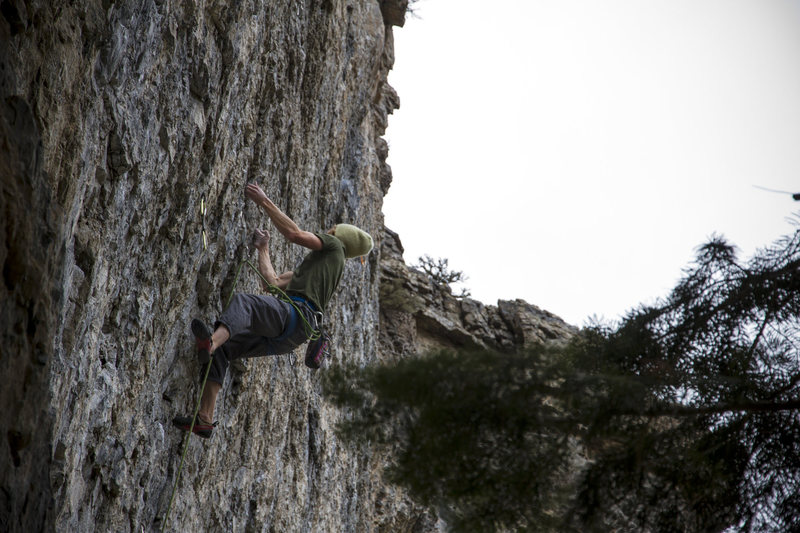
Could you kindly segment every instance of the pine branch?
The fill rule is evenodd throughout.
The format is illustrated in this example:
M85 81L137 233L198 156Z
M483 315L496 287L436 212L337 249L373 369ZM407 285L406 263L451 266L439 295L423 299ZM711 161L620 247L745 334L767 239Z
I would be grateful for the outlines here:
M628 410L624 415L645 416L650 418L665 417L677 417L698 416L714 414L736 413L775 412L800 409L800 398L781 402L766 401L762 402L738 402L704 406L688 406L675 404L665 407L641 411Z

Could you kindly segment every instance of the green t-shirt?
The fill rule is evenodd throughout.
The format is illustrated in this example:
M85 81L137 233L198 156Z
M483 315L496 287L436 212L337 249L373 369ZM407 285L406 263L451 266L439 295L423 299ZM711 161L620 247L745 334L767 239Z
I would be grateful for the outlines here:
M294 272L286 290L287 294L303 297L311 301L320 311L324 311L342 276L345 258L343 243L334 236L319 232L314 234L321 239L323 246L321 250L312 250L304 259L300 265Z

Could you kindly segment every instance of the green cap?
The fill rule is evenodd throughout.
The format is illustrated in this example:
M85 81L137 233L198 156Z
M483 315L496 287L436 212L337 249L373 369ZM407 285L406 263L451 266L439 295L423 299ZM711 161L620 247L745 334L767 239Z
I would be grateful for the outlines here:
M373 249L373 241L370 235L357 227L349 224L337 224L333 235L340 240L344 245L346 258L352 258L368 254Z

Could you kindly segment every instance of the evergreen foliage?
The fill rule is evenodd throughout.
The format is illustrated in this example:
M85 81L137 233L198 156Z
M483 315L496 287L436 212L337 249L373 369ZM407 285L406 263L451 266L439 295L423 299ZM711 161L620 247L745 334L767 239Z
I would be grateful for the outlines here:
M734 248L718 237L700 248L696 261L664 303L635 310L614 330L595 328L583 336L597 336L599 341L588 341L575 355L575 360L598 384L590 389L604 391L602 402L582 406L594 410L588 424L587 447L614 442L602 448L585 474L579 507L587 520L617 505L640 526L662 531L716 531L730 525L745 531L800 531L800 460L800 420L800 338L797 321L800 314L800 233L796 233L759 252L746 264L738 263Z
M571 448L568 435L551 431L548 426L559 417L555 408L546 401L547 376L540 373L549 371L548 365L536 365L537 354L512 355L483 352L456 353L443 351L423 358L401 361L391 366L334 368L326 375L326 388L329 398L339 405L352 407L356 414L341 425L341 433L350 440L369 443L392 449L394 462L387 472L389 479L408 488L413 496L424 504L435 507L456 531L488 531L504 526L553 523L553 518L548 512L559 505L564 495L555 490L567 474Z
M537 346L521 354L439 352L385 366L333 369L324 385L328 397L351 413L340 429L345 438L383 447L391 452L389 479L407 488L414 498L437 509L455 531L491 531L509 529L540 531L645 531L796 531L800 530L800 327L800 233L795 233L740 264L733 247L717 237L699 249L696 261L665 301L631 311L617 326L593 325L563 345Z

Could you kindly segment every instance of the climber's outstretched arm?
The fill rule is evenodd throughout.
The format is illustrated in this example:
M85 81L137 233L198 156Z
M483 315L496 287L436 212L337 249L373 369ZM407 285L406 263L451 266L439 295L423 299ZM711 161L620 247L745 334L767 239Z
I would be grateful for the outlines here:
M323 245L321 240L314 234L310 232L302 230L268 198L261 188L256 184L248 184L246 187L246 196L255 203L264 209L280 233L288 240L293 243L303 246L312 250L321 250Z

